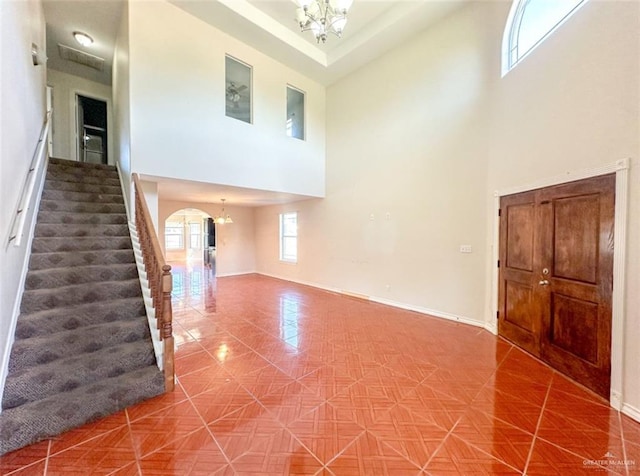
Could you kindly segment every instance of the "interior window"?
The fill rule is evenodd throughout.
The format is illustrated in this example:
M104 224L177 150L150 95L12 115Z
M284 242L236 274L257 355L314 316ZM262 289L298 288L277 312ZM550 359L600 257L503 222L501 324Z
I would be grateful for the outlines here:
M587 0L514 0L505 29L503 40L503 59L502 70L503 76L539 45L580 7Z

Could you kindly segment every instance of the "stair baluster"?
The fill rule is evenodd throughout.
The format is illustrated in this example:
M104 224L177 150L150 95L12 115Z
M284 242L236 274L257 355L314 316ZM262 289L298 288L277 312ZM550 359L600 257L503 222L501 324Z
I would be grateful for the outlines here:
M160 337L163 342L163 367L166 391L172 391L175 385L174 370L174 340L172 332L172 312L171 295L172 287L171 266L165 263L144 195L140 183L138 174L133 174L135 193L135 221L148 280L151 291L152 303L154 308L157 327L160 331Z

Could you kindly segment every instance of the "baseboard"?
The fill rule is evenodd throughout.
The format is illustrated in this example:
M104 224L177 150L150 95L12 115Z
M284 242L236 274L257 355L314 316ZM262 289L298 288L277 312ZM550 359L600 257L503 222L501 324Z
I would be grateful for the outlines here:
M320 289L334 293L378 303L401 309L417 312L426 315L471 325L475 327L486 327L484 322L450 313L394 301L373 296L369 296L345 290L340 290L311 282L292 279L262 272L255 272L258 274L295 283Z
M256 274L256 272L254 271L244 271L240 272L226 273L220 274L216 274L216 278L220 278L238 276L246 275L251 274Z
M637 408L627 403L624 403L621 408L621 412L626 415L638 422L640 422L640 409Z

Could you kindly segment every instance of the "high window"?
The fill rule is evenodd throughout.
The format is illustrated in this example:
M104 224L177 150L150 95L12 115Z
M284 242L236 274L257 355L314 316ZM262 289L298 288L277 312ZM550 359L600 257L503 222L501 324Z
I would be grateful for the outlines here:
M294 263L297 262L297 212L286 213L280 214L280 260Z
M587 0L514 0L508 19L503 38L503 51L502 72L503 76L539 45L580 7Z
M287 86L287 109L286 130L287 136L299 139L304 140L305 136L304 117L304 103L305 96L303 92L291 86Z

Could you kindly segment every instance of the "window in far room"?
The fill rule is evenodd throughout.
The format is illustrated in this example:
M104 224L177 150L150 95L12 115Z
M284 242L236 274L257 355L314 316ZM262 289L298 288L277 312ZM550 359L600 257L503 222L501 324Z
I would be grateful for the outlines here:
M280 260L293 263L297 262L297 212L286 213L280 214Z
M503 51L502 72L503 76L539 45L588 0L514 0L507 22L503 38Z
M305 139L304 108L305 104L305 94L301 91L291 86L287 86L287 107L286 130L287 136L303 140Z
M180 250L184 249L184 224L181 222L166 222L165 229L165 246L166 250Z

